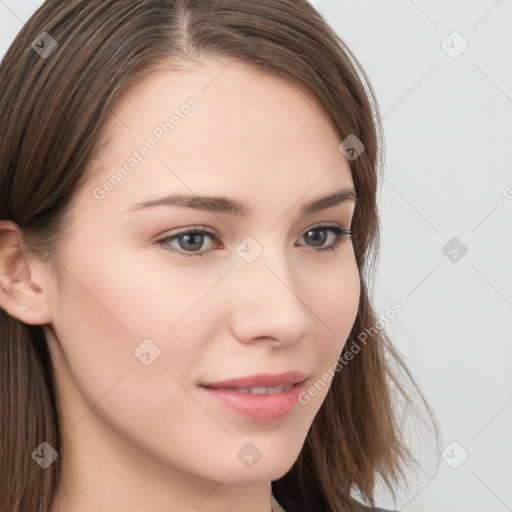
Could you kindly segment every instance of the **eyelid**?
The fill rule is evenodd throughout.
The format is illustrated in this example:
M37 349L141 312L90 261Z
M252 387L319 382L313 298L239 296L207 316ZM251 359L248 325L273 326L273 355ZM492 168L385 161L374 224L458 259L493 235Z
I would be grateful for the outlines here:
M206 234L214 236L217 238L221 238L221 234L216 230L203 225L192 225L181 228L177 228L168 232L164 232L164 234L158 236L158 238L163 239L174 237L187 234L191 232L203 232Z

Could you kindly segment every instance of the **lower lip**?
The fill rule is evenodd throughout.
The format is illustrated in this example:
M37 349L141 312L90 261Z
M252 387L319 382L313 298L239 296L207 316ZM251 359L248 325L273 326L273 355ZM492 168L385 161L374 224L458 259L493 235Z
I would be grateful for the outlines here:
M209 396L223 405L254 421L268 422L277 420L287 415L296 407L299 395L303 387L303 383L297 383L286 391L274 394L252 394L235 391L226 391L200 386L200 389Z

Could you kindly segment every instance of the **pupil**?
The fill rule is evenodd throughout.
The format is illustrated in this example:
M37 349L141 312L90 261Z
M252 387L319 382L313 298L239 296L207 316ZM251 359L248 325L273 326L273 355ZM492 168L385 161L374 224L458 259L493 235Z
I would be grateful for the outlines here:
M324 242L326 237L325 231L317 230L312 230L307 233L308 237L312 238L312 239L320 242L316 245L323 245ZM311 233L318 233L316 234L322 233L318 236L313 235L312 237L310 237L310 236Z
M186 240L185 245L189 244L189 239L192 239L192 243L193 247L188 246L188 249L195 250L197 250L201 248L202 242L200 238L198 242L197 239L195 245L193 241L195 237L202 237L202 235L198 234L193 234L191 235L185 235L184 238Z

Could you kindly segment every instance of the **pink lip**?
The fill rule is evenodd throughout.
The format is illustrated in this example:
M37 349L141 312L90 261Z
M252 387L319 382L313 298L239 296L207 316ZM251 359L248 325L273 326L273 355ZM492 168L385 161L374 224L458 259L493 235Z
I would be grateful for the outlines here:
M200 391L222 405L246 417L253 421L264 422L269 422L277 420L292 412L297 405L299 396L304 386L304 382L296 383L289 389L280 393L266 395L262 394L256 395L237 391L223 390L202 386L199 387ZM239 386L242 387L254 387L252 386Z
M273 387L286 384L293 384L302 382L308 377L301 372L295 371L290 371L275 375L266 373L259 374L210 383L201 384L201 386L211 388L226 388L230 387L234 388L253 387Z

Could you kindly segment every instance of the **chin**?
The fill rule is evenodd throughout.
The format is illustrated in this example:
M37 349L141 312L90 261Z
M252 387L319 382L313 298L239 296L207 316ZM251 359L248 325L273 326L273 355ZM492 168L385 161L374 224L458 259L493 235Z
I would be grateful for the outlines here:
M244 467L240 462L240 467L235 468L231 467L232 472L226 480L227 483L234 484L255 484L277 480L286 474L291 469L297 458L291 454L287 454L277 451L272 454L272 460L263 461L263 457L251 467Z

